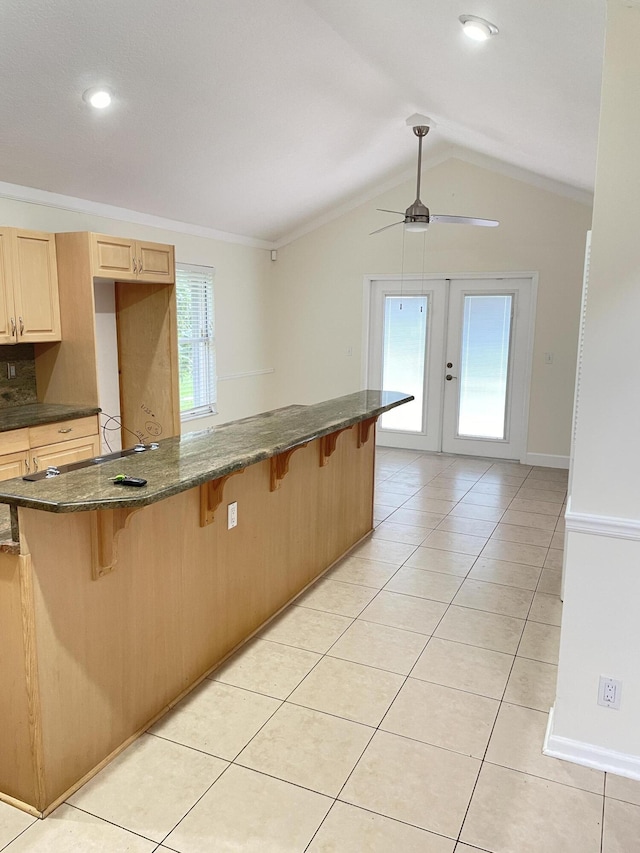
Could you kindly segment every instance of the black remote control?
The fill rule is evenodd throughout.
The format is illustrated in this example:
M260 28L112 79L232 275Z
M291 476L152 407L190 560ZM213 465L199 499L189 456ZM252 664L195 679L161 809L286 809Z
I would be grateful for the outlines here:
M121 476L114 478L114 484L119 485L127 486L140 487L144 486L148 483L146 479L121 475Z

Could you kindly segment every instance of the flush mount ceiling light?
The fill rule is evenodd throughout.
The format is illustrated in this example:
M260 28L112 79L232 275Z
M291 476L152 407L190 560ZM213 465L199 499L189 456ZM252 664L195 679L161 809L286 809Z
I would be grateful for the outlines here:
M109 106L112 100L113 94L107 87L94 87L85 91L82 96L84 101L97 109L103 109Z
M499 32L497 26L482 18L470 15L461 15L459 19L463 27L463 30L466 36L475 41L485 41Z

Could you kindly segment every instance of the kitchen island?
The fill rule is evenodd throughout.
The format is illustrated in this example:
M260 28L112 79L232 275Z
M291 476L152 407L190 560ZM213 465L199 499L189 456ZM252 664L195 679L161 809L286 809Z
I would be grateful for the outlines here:
M384 412L413 398L400 393L365 391L311 406L291 406L205 431L160 441L157 448L31 482L18 479L0 482L0 503L10 504L17 522L19 553L0 552L0 720L0 798L41 817L47 814L164 713L358 541L372 529L375 438L375 420ZM112 481L120 473L148 480L143 488L126 488ZM238 526L228 529L228 504L236 504Z

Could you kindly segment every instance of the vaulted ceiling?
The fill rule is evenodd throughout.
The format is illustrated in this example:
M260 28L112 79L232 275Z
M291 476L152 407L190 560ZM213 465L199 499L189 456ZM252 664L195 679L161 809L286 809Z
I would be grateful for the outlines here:
M425 113L437 122L424 147L427 159L461 147L584 191L593 188L606 0L372 0L6 0L0 6L0 181L104 203L266 241L282 241L327 214L413 172L415 140L404 124L410 113ZM464 13L478 15L498 25L500 34L482 45L465 39L457 16ZM98 113L81 100L83 91L97 84L108 85L116 95L111 107Z

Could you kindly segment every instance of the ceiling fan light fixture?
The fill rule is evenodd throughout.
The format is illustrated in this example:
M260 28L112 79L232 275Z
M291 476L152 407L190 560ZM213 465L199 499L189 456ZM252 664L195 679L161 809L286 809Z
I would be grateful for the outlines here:
M97 109L103 109L109 106L112 102L113 94L107 87L93 87L83 92L83 100L91 106Z
M493 36L498 34L499 31L497 26L486 20L473 15L460 15L459 19L462 25L465 35L472 40L481 42L487 40Z
M411 222L405 222L405 230L409 232L423 232L427 230L429 226L429 223L425 221L415 221Z

